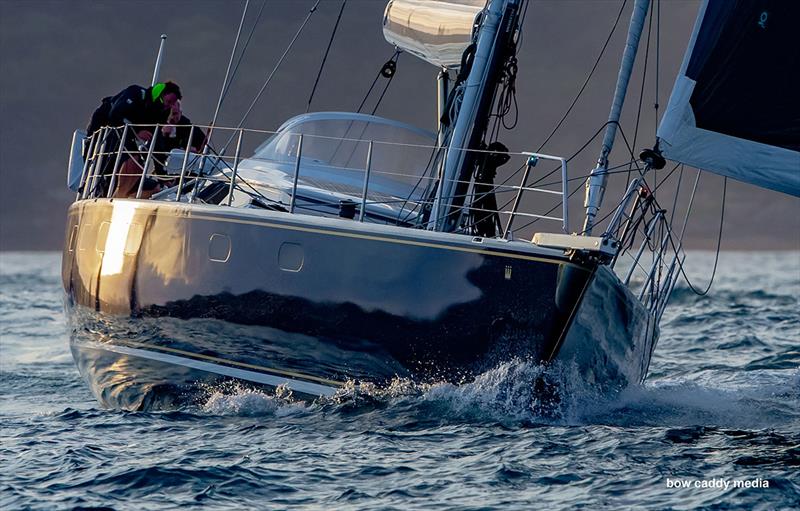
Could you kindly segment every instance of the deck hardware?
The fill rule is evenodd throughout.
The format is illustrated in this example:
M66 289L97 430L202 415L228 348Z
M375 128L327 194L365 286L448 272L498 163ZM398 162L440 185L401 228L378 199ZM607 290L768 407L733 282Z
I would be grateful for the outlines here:
M373 141L370 139L367 152L367 158L365 170L365 174L363 186L361 206L359 214L359 222L363 222L365 214L366 203L367 199L367 193L371 168L373 145Z
M232 172L232 176L230 181L229 192L227 203L228 206L231 206L232 202L235 185L238 169L239 162L241 151L242 140L244 131L240 128L236 147Z
M121 163L121 159L124 148L125 142L129 128L129 124L126 123L123 130L118 149L108 189L106 196L107 198L111 198L114 193L114 189L116 185L117 178L117 174Z
M76 195L76 201L81 198L85 189L85 184L88 182L87 173L91 166L90 162L93 160L93 152L99 138L92 133L89 140L89 145L85 153L85 159L83 169L81 175L78 191Z
M147 177L147 172L153 158L153 153L156 145L157 139L160 129L160 125L156 123L154 132L152 137L150 141L147 155L142 171L142 176L140 180L139 185L137 190L136 199L140 199L143 191L145 181Z
M295 165L292 192L290 201L290 205L289 212L294 213L296 202L296 197L302 152L303 138L303 134L300 134L298 143L296 163Z
M181 171L178 184L175 201L180 202L181 195L183 187L187 164L189 155L191 148L191 143L193 139L195 127L193 124L190 129L187 145L185 149L184 157L182 162Z

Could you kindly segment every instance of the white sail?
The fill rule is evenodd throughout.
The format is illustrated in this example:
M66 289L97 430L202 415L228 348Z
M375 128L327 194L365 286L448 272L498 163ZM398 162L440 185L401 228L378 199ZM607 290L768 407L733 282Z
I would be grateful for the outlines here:
M800 197L800 46L797 35L800 24L800 2L778 2L767 0L705 0L701 7L688 48L658 132L659 146L665 158L766 188Z

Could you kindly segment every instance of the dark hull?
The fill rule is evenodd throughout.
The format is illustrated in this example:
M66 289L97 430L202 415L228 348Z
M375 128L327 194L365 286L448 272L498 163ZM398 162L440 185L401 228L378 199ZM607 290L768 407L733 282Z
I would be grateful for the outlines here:
M70 209L62 272L73 354L80 370L101 402L112 407L141 408L190 397L201 386L231 379L271 387L286 384L303 397L330 393L347 380L381 383L398 376L424 381L466 381L499 361L518 356L548 362L558 358L562 350L592 377L620 384L643 379L649 359L654 330L641 327L641 307L608 271L571 262L559 253L527 245L330 219L315 219L276 212L152 202L99 200L78 202ZM569 333L571 324L585 324L599 305L626 319L591 355L578 356L587 340ZM606 363L611 350L614 364Z

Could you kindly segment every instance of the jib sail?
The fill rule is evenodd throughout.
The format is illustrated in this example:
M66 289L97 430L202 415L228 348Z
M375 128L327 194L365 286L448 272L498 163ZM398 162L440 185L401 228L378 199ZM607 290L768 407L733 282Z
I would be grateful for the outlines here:
M770 189L800 197L800 2L779 0L704 0L687 51L658 132L659 145L665 158Z

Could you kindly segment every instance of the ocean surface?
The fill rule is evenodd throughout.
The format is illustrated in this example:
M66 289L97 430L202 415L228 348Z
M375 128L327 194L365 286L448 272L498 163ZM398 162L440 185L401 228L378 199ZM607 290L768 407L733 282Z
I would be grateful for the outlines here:
M100 408L76 370L68 348L61 301L59 253L0 253L0 509L308 509L764 509L800 509L800 253L723 253L711 295L699 298L680 282L662 322L662 332L647 382L612 397L598 397L588 386L565 376L558 404L548 407L538 401L531 384L544 369L522 359L487 370L473 384L422 386L398 380L388 388L347 388L334 398L309 404L237 388L211 389L202 406L162 412L119 412ZM686 269L698 288L705 285L713 265L713 253L690 252Z

